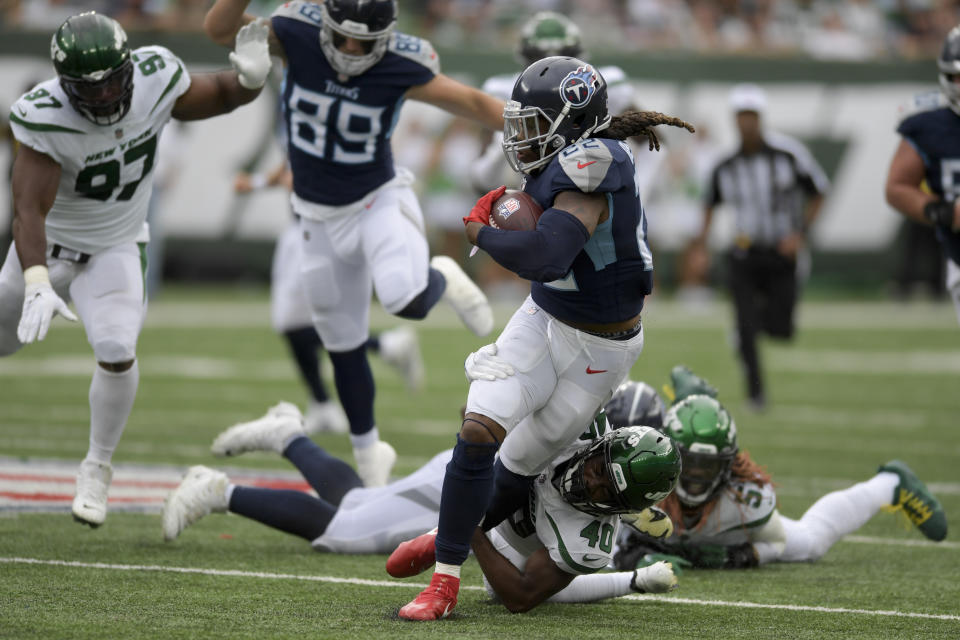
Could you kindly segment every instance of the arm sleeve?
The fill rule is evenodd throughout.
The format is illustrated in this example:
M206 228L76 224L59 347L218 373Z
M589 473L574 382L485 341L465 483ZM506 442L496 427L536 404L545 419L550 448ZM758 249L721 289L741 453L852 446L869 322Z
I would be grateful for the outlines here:
M583 223L570 213L552 207L543 212L534 231L511 231L484 227L477 236L477 245L501 265L528 280L547 282L563 277L569 270L574 260L589 239L590 235Z

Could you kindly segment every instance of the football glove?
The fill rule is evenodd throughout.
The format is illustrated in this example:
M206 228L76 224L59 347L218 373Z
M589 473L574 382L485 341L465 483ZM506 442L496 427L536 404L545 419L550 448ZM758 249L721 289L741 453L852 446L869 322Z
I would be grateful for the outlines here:
M732 569L749 568L759 566L759 561L755 549L752 544L748 542L737 545L726 546L718 544L697 544L684 540L679 544L679 553L693 564L694 568L715 569L723 568Z
M491 381L498 379L504 379L515 374L515 369L509 363L497 356L497 347L495 343L483 346L475 352L469 354L464 363L465 373L468 381L482 380Z
M662 510L656 507L649 507L639 512L625 514L621 514L620 518L622 522L641 534L657 540L663 540L669 537L673 532L673 523L667 514Z
M676 589L678 585L678 581L672 566L670 562L661 560L634 570L630 586L632 590L641 593L662 593Z
M270 72L272 64L269 52L268 39L270 31L268 21L262 17L240 28L236 37L235 50L229 54L229 60L238 73L238 81L245 89L256 90L262 88Z
M504 194L506 190L506 186L500 186L479 198L477 202L471 210L469 215L462 219L465 225L471 222L478 222L489 227L489 218L492 204Z
M58 313L68 320L77 322L77 318L53 289L50 282L47 267L39 264L24 270L25 289L23 306L20 320L17 331L18 340L22 343L26 344L41 340L45 338L54 315Z
M637 561L636 568L638 569L649 566L661 561L668 562L672 566L673 572L676 576L682 575L684 569L689 569L693 567L692 563L680 556L663 553L649 553L644 555Z

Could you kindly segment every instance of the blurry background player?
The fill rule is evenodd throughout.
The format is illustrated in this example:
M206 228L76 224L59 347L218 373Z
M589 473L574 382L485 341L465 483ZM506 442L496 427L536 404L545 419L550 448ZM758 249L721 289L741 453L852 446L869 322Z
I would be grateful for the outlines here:
M14 240L0 274L0 355L12 354L24 344L44 339L55 313L76 321L65 301L73 299L97 361L90 388L90 447L77 475L77 494L71 510L76 520L97 527L105 521L112 458L133 405L139 380L136 346L146 309L145 281L147 229L145 224L152 185L157 139L169 119L196 120L226 113L258 96L270 69L266 26L260 22L239 32L230 59L238 71L190 75L179 58L161 46L149 46L130 51L123 28L113 19L91 12L71 17L54 33L50 52L58 77L45 81L17 101L11 111L11 128L20 144L13 168Z
M583 436L558 456L540 477L546 479L531 490L531 504L485 536L478 528L472 544L489 592L512 611L527 611L542 602L586 602L638 592L663 592L677 585L668 562L628 572L592 574L608 566L622 516L648 532L666 535L665 520L648 524L634 516L674 488L680 469L680 457L670 440L651 428L637 427L612 431L601 413L585 428ZM164 504L162 519L164 540L176 539L184 529L210 513L233 512L309 541L314 549L338 553L387 553L399 542L436 526L445 467L454 451L443 451L411 475L379 488L365 488L351 466L324 451L305 436L299 411L290 403L280 403L260 419L233 427L219 435L212 446L215 454L237 454L252 450L277 451L295 465L318 495L297 491L232 485L225 473L201 466L192 467ZM233 436L239 428L259 436L238 442ZM388 572L402 578L408 567L388 565ZM614 477L627 478L621 486Z
M494 129L502 128L502 102L440 74L437 56L428 41L396 32L397 0L326 0L320 5L295 0L277 7L270 21L270 51L284 60L287 74L283 96L290 165L293 175L293 210L300 218L305 292L315 327L331 357L338 396L349 419L357 471L367 487L385 484L397 455L391 446L380 440L374 417L374 383L366 353L372 291L388 312L409 319L423 319L441 297L452 305L466 326L479 336L493 330L494 318L486 297L449 256L429 258L421 210L411 186L414 176L394 165L389 139L404 99L421 100ZM206 15L204 29L215 42L228 44L243 24L254 18L243 12L249 0L217 0Z
M460 565L466 560L473 531L482 518L488 530L525 502L530 483L561 450L575 439L628 373L644 346L640 312L652 285L652 256L645 240L646 219L636 186L636 171L626 138L642 134L657 143L652 128L659 123L692 128L681 120L653 112L631 112L612 118L608 112L605 80L592 66L574 57L548 57L533 63L519 76L506 109L503 148L514 171L525 173L524 190L545 208L534 231L495 230L489 226L490 206L506 189L502 187L482 196L465 220L467 238L503 266L531 282L531 293L496 341L497 352L517 373L504 379L472 381L465 416L445 478L436 544L436 569L430 586L397 613L402 619L431 620L446 616L456 603ZM410 552L434 543L433 538L410 541Z
M729 280L736 317L736 343L745 374L749 405L759 410L766 406L766 396L756 340L760 333L788 340L794 335L794 314L801 278L805 278L803 262L809 261L806 245L810 227L819 212L829 185L825 174L804 146L792 138L764 130L763 119L767 106L766 93L756 85L745 84L733 87L729 99L740 137L740 149L718 162L713 170L705 195L703 226L697 243L706 246L715 207L725 203L733 208L735 217L735 238L729 254Z
M270 290L272 326L286 341L299 373L311 396L304 418L304 426L308 434L320 432L345 433L349 430L349 422L340 404L330 398L323 380L320 356L323 344L313 324L303 287L302 263L299 220L294 216L277 240L272 260ZM421 390L424 379L424 369L416 333L410 327L400 327L369 336L366 345L368 349L380 354L386 363L398 369L403 376L408 389L415 391ZM233 187L238 193L245 194L259 189L279 186L292 190L292 174L285 162L266 174L237 173Z
M615 564L621 570L659 557L655 553L674 555L699 568L748 568L775 561L791 562L814 561L823 556L840 538L857 530L880 510L902 511L928 539L939 541L946 537L947 521L941 505L904 462L894 460L880 467L875 477L843 490L831 492L818 499L797 521L780 515L770 474L751 459L748 453L739 449L735 422L717 400L706 395L692 395L673 405L667 413L663 432L674 440L682 454L682 471L675 493L657 505L668 513L674 524L673 536L658 542L632 531L620 539Z
M911 108L896 130L903 137L891 161L885 189L886 198L890 205L912 220L933 225L947 261L947 287L960 321L960 182L956 179L960 171L960 26L956 26L945 38L938 62L940 91L915 97Z

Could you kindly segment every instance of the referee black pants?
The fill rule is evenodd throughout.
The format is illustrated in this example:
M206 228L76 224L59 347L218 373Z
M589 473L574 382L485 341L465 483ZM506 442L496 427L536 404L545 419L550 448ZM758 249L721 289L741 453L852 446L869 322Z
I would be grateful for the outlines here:
M750 248L746 250L736 249L729 256L729 282L735 308L739 355L744 366L749 397L758 402L764 402L764 384L757 349L757 336L762 332L770 336L782 339L790 339L795 331L793 319L798 290L795 259L783 257L776 249L760 248Z

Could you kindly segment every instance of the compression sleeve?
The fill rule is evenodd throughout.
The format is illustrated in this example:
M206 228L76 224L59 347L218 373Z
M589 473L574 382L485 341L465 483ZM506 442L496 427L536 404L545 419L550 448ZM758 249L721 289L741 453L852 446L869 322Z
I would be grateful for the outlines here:
M568 212L551 207L540 216L536 229L531 231L512 231L483 227L477 237L477 245L484 250L498 263L529 281L549 282L563 277L569 270L575 258L589 240L590 234L581 221Z

